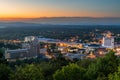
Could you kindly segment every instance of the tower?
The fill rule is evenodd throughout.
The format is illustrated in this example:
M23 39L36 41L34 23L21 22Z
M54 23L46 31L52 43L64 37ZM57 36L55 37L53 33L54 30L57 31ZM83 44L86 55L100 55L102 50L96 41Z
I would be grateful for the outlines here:
M40 52L40 47L39 42L37 37L35 37L35 38L30 44L30 55L36 57L37 57Z

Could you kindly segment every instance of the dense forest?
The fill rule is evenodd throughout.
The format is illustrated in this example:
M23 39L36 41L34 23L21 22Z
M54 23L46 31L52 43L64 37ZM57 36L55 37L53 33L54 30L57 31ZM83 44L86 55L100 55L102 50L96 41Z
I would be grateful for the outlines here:
M115 34L119 34L120 30L120 26L110 25L91 25L87 26L83 25L48 25L32 26L19 26L19 25L15 27L10 26L4 27L6 28L1 28L0 31L0 39L5 39L9 40L14 39L18 39L23 40L25 36L41 36L49 38L61 39L62 40L66 39L70 39L70 38L75 36L79 36L79 37L81 40L90 39L96 36L99 36L100 34L105 32L106 31L110 31L114 33ZM96 35L92 37L91 34L93 33Z
M110 52L106 54L106 56L100 58L94 59L87 59L76 61L71 61L73 62L64 59L60 54L57 59L45 60L44 61L38 58L36 59L31 59L22 61L10 62L6 62L6 59L5 61L2 54L3 52L4 51L0 50L0 79L5 80L120 80L120 62L120 58L115 56L113 51L110 51Z

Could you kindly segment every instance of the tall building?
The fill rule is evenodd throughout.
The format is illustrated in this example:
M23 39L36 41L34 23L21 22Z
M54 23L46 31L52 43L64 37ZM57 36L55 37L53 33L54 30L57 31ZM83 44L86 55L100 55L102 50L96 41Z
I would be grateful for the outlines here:
M7 59L7 61L12 61L21 60L33 58L37 58L39 53L40 53L40 46L38 40L38 38L36 37L34 37L34 40L27 42L29 43L25 43L22 45L22 49L10 50L6 50L5 53L5 59Z
M38 37L35 37L33 41L31 42L30 43L30 54L32 55L36 55L36 58L40 52L40 46L39 42Z
M106 48L114 48L114 38L115 37L111 36L111 34L107 34L104 38L103 36L103 41L102 46Z

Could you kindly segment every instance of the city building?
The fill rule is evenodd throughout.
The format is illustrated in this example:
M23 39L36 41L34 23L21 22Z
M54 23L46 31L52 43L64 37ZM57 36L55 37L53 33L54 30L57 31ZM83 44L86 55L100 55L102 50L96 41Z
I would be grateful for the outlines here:
M35 37L33 41L31 38L30 42L26 43L23 43L22 48L23 49L10 50L6 50L5 53L5 59L7 59L7 61L12 61L21 60L33 58L37 58L40 53L40 46L37 38ZM28 41L29 41L29 40L28 39ZM32 40L32 41L31 42L31 40Z
M19 60L23 60L29 57L30 58L29 50L27 49L17 49L15 50L6 50L5 53L5 59L7 59L7 61L14 61Z
M29 42L33 41L36 37L34 36L26 36L24 40L25 42Z
M65 59L70 60L72 61L76 59L79 60L85 59L86 55L84 54L76 54L68 53L65 55Z
M115 49L117 50L116 51L115 55L119 57L120 57L120 47L119 47Z
M96 56L92 51L88 56L87 54L87 58L91 59L95 59L96 57Z
M114 37L110 35L112 34L110 33L107 34L103 37L102 46L106 48L112 48L113 50L114 46Z

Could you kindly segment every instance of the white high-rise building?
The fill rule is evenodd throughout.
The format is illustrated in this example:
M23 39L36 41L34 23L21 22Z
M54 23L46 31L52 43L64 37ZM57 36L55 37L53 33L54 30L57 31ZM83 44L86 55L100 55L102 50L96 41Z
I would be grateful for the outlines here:
M103 36L103 41L102 46L108 48L114 48L114 37L110 36L105 36L104 38Z
M37 37L33 36L29 36L25 37L25 41L24 39L25 42L30 42L35 41L33 40Z

